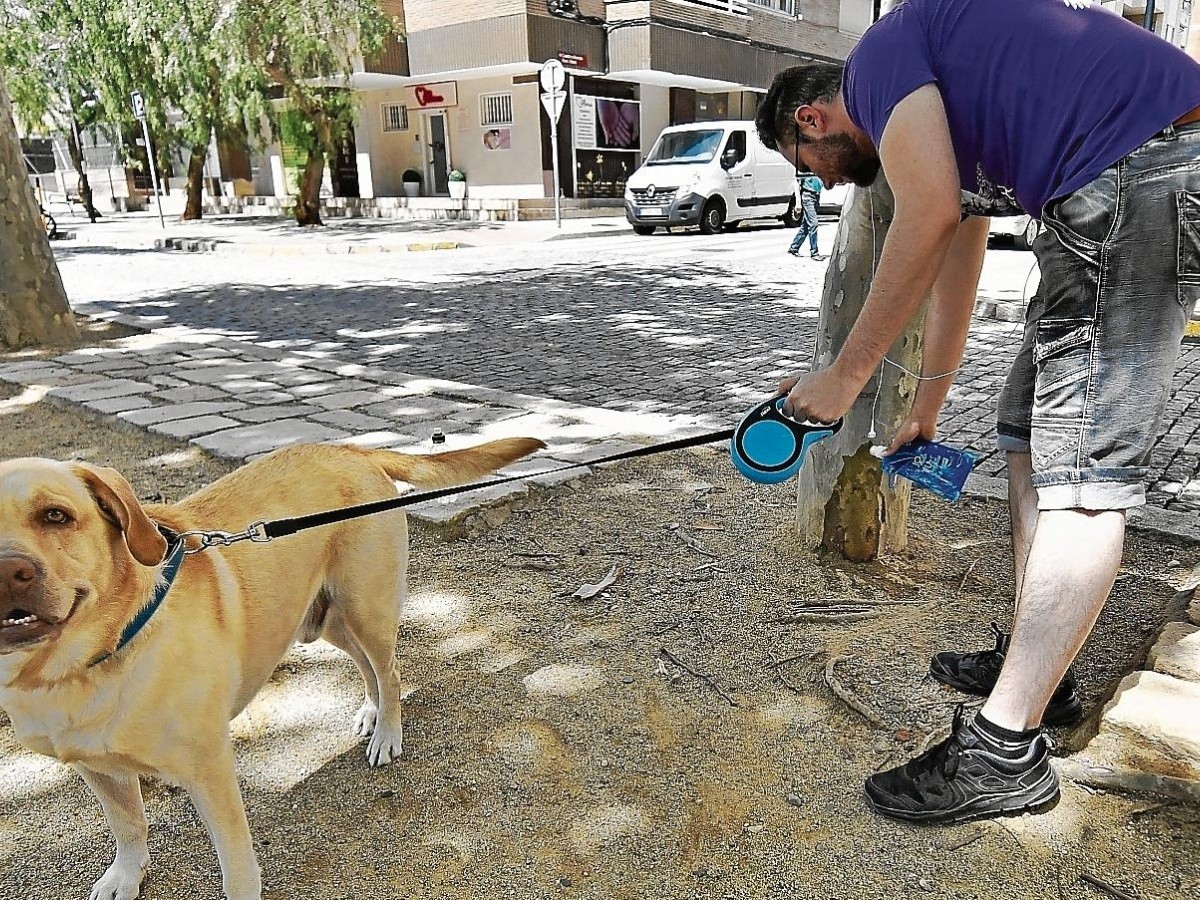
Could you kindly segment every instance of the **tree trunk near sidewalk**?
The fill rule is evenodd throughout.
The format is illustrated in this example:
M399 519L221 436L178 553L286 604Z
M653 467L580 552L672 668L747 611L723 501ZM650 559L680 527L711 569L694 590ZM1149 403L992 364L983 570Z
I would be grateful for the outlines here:
M321 149L311 149L299 180L299 191L295 212L297 225L323 225L320 215L320 190L323 178L325 165L325 155Z
M208 151L208 144L191 147L186 184L186 202L182 220L186 221L202 219L203 211L202 203L204 166Z
M876 374L847 415L841 432L817 445L799 472L797 487L797 524L802 541L809 547L821 546L853 561L868 561L906 547L910 485L903 478L891 489L878 461L868 453L872 444L887 444L909 411L918 383L896 367L884 364L882 375ZM818 326L815 368L828 368L843 345L865 303L895 208L892 194L882 172L871 189L854 188L843 211L827 271ZM888 352L888 357L911 371L919 371L924 314L914 321ZM880 377L882 381L877 410L872 412ZM870 439L873 421L877 435Z
M63 344L78 341L78 332L27 175L6 88L0 80L0 274L0 347L7 349L44 344Z
M72 120L72 126L67 135L68 150L77 173L77 192L90 221L94 223L101 215L95 207L93 200L93 194L87 174L82 148L76 138L78 132L78 123Z

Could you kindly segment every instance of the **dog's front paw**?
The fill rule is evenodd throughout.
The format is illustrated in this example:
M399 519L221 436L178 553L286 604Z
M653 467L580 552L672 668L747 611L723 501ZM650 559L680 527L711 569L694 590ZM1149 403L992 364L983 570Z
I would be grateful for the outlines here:
M354 718L353 731L356 736L366 737L371 735L375 730L378 710L375 704L369 700L365 700Z
M369 764L373 767L385 766L400 758L402 745L402 729L397 726L393 731L379 724L372 735L367 747L367 757Z
M141 883L146 868L136 865L120 865L114 862L92 888L89 900L133 900L139 896Z

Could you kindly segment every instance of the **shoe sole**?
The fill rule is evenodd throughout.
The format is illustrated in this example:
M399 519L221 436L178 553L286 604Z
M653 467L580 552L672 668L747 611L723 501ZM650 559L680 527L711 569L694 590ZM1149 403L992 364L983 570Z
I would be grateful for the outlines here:
M1050 768L1047 778L1035 787L1035 796L1017 795L1001 798L986 798L986 803L993 804L984 809L968 805L957 810L928 813L904 809L895 809L879 805L868 792L864 792L870 808L881 815L895 820L924 825L955 825L990 818L1009 817L1026 814L1038 814L1054 808L1061 797L1057 775Z

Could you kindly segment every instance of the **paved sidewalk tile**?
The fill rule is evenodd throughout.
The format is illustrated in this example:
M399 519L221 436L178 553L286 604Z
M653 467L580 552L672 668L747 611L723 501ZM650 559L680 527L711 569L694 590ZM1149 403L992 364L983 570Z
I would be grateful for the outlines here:
M235 427L241 424L235 420L216 415L208 415L156 423L148 426L150 431L178 438L195 438L199 436L210 436L215 432Z
M292 419L280 421L234 428L207 435L194 441L197 445L218 455L237 459L277 449L294 443L323 442L347 438L346 432L315 423Z
M101 381L55 388L50 392L52 396L71 401L85 403L92 400L107 399L137 394L153 393L155 389L153 385L143 382L124 379L105 379Z
M133 424L147 426L169 421L223 413L243 408L243 404L229 401L223 402L200 402L181 404L171 404L124 412L119 415L124 420Z

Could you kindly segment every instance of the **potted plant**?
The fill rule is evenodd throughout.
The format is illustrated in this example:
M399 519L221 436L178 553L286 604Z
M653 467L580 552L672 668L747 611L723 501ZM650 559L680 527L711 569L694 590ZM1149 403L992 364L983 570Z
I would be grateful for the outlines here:
M408 169L403 172L402 179L403 187L405 196L409 198L415 198L420 196L422 180L420 175L416 170Z
M450 196L454 199L461 200L465 198L466 192L466 176L460 169L454 169L449 172L448 179L448 185Z

